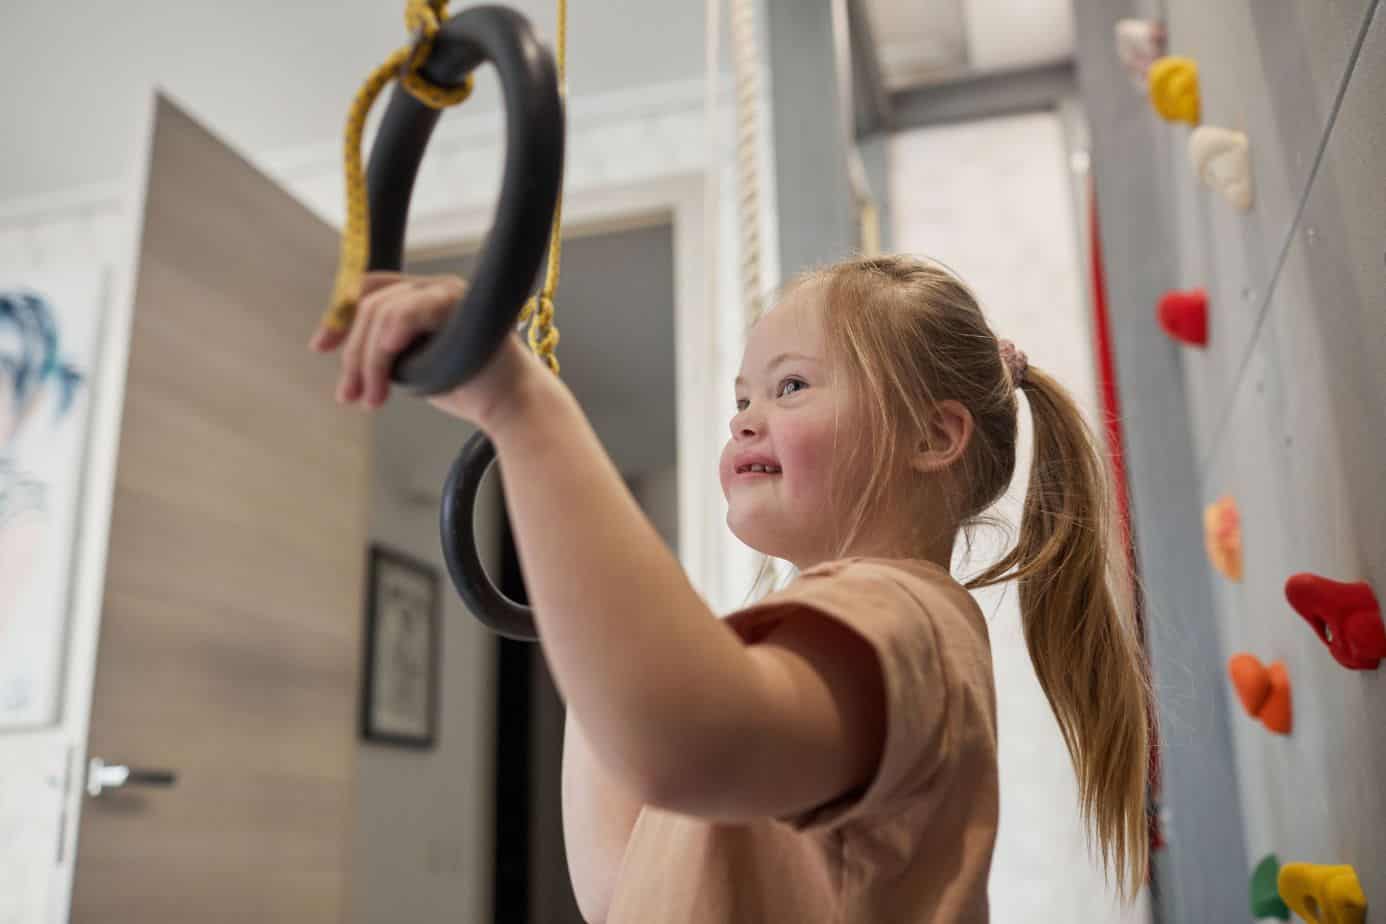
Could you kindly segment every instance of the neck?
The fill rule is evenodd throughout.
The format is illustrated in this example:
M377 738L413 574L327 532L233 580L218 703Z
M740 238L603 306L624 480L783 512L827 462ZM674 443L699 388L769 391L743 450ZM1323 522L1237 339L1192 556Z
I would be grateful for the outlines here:
M840 550L821 549L814 552L784 557L801 572L824 562L844 558L865 557L909 559L924 560L940 566L945 570L951 570L951 562L957 534L955 529L933 537L914 536L904 540L898 535L891 536L877 535L857 537L847 548Z

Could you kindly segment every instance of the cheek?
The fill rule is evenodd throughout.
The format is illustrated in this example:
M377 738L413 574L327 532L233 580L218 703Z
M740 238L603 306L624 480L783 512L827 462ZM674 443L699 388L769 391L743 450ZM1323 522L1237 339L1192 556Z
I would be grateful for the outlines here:
M720 456L718 469L720 485L725 499L728 495L728 491L733 473L732 468L733 443L729 440L724 446Z
M777 454L786 473L786 487L793 497L819 504L829 501L833 472L835 445L833 421L806 420L785 427L775 435Z

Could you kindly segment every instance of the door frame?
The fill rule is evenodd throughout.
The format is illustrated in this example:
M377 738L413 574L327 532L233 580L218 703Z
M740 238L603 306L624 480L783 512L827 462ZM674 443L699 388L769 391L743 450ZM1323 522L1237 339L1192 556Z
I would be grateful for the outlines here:
M177 99L153 84L146 93L144 111L131 143L134 174L123 192L113 198L108 188L93 190L89 205L65 196L54 196L55 210L107 217L115 204L119 231L107 261L105 307L92 380L92 400L82 468L76 546L70 580L66 649L62 662L62 711L58 724L44 731L65 744L66 755L63 779L63 802L57 859L48 888L49 921L68 921L75 875L76 848L87 776L88 736L106 578L106 568L136 292L144 210L160 95L183 108Z
M195 114L177 94L150 83L144 113L129 142L133 170L127 181L30 197L0 206L0 236L35 242L34 266L53 266L37 243L77 236L107 267L107 299L93 379L94 391L83 467L77 545L73 561L60 723L26 735L26 745L66 748L61 842L49 889L50 922L68 921L75 871L76 844L85 789L87 746L135 295L136 275L158 95ZM735 280L734 256L715 239L725 229L730 190L719 180L725 157L712 151L691 159L676 146L654 150L634 167L647 178L628 183L593 182L590 172L564 190L566 232L578 236L665 223L673 226L679 557L694 586L719 611L740 602L747 588L737 581L753 568L750 552L731 539L724 523L715 463L722 439L723 352L739 348L740 330L726 331L729 315L717 293ZM615 116L620 126L664 124L672 137L691 141L704 127L700 81L597 101L590 116L594 126ZM335 226L341 225L337 143L250 159ZM410 222L409 258L464 251L482 239L493 218L490 204L419 212ZM663 172L656 162L676 151L676 164ZM580 158L589 169L603 153L594 150Z
M727 392L715 375L720 366L718 327L720 315L714 303L712 257L709 252L705 173L699 169L629 183L565 191L563 198L564 238L589 236L668 223L673 228L678 510L678 557L694 586L713 604L729 598L723 583L727 536L721 506L708 501L722 497L714 465L721 448L722 425L716 396ZM474 251L491 224L493 214L489 204L423 214L410 223L407 259L419 261Z

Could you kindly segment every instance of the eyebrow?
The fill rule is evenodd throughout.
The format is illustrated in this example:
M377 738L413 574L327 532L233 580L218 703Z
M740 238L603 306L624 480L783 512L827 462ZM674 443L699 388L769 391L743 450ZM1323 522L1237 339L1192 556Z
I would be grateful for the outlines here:
M772 370L783 362L790 360L799 360L817 363L817 358L804 354L790 351L781 353L772 358L766 365L766 370ZM739 385L744 384L744 378L738 374L734 381L734 385Z

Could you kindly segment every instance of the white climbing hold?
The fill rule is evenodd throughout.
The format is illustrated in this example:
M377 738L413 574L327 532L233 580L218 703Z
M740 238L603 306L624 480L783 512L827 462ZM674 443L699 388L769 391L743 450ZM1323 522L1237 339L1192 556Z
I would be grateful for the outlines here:
M1121 19L1115 26L1118 55L1135 85L1143 91L1147 85L1147 72L1152 63L1165 54L1166 34L1163 23L1157 20L1133 19Z
M1192 131L1188 144L1189 159L1194 170L1203 182L1223 196L1232 205L1242 211L1250 209L1254 198L1248 138L1244 133L1209 125L1200 125Z

